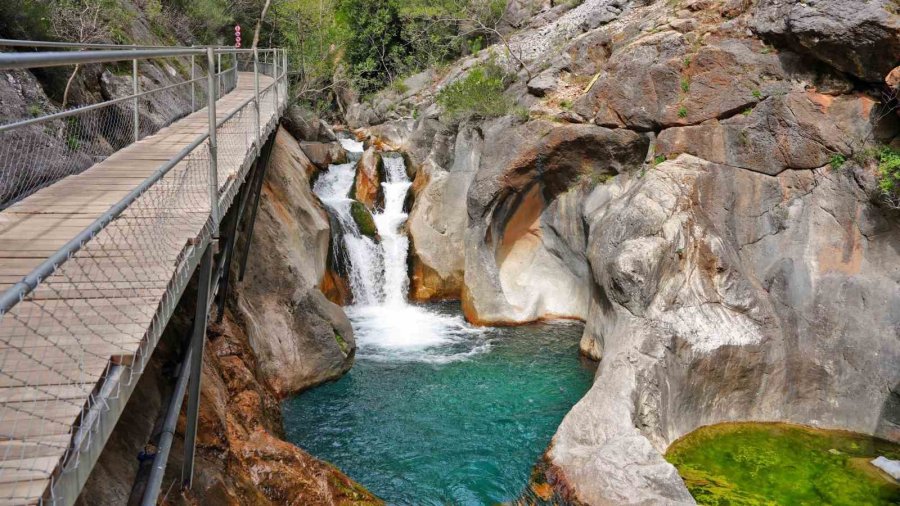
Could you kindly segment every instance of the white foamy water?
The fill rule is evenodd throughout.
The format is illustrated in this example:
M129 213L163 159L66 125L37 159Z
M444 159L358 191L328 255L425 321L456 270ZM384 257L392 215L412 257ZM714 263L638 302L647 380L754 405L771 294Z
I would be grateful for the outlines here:
M314 193L330 208L340 224L343 234L343 247L349 262L349 282L356 302L363 304L376 304L382 299L381 288L381 278L382 266L379 246L370 238L361 234L357 225L351 214L351 206L353 202L348 196L354 180L356 163L330 165L328 170L320 175L313 188ZM338 241L334 241L334 248L342 247ZM335 251L334 258L340 258L339 252Z
M403 158L399 156L383 156L383 162L386 174L386 181L382 183L385 203L383 212L372 215L381 238L384 273L384 301L386 305L405 305L409 282L407 272L407 259L409 244L409 238L399 230L406 221L409 215L402 210L411 182L407 176Z
M313 190L333 212L343 232L343 241L335 241L335 248L343 248L349 263L349 278L354 304L345 309L354 327L359 357L388 361L419 361L438 363L457 361L488 350L490 345L480 338L485 332L468 324L461 315L442 314L409 304L406 299L409 285L407 266L409 239L402 230L408 216L403 207L411 184L402 156L387 154L383 156L386 181L381 183L384 194L384 209L373 217L381 240L380 244L361 234L351 214L352 199L348 196L356 174L356 163L333 165L316 180ZM359 160L363 151L363 143L350 139L340 139L352 160ZM335 258L340 257L340 251L335 251Z
M363 142L358 141L354 139L348 138L340 138L339 141L341 145L349 154L351 159L357 159L361 156L364 151L364 146Z

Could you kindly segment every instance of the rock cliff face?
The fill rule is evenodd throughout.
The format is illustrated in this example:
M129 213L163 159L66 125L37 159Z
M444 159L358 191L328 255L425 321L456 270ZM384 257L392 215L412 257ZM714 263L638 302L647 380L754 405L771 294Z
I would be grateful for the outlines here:
M508 117L447 123L433 100L439 89L488 57L488 50L458 63L441 79L425 74L398 105L356 108L351 118L371 136L407 152L416 170L415 201L408 225L414 249L411 296L422 299L459 296L470 321L506 325L559 316L585 320L581 351L601 362L593 388L563 421L547 455L549 481L568 499L589 504L693 503L675 469L660 456L673 440L702 425L731 420L779 420L859 431L900 441L900 260L898 216L880 197L872 146L900 144L894 77L885 78L899 62L900 20L888 1L710 0L657 1L587 0L576 7L523 1L510 3L509 43L528 67L505 92L530 111L530 120ZM414 108L421 113L415 121L401 115Z
M189 504L378 504L382 502L334 468L283 440L280 398L343 374L351 366L356 346L351 327L340 307L328 301L319 289L325 275L329 241L328 219L309 187L309 177L316 170L294 138L279 128L266 175L245 278L233 288L222 323L210 325L204 358L195 483L190 496L171 492L167 502ZM192 295L185 295L163 339L100 460L79 501L85 504L122 504L139 500L140 486L131 491L138 470L137 453L159 428L157 420L171 385L170 372L191 321ZM180 481L183 430L185 421L182 415L167 469L166 485Z

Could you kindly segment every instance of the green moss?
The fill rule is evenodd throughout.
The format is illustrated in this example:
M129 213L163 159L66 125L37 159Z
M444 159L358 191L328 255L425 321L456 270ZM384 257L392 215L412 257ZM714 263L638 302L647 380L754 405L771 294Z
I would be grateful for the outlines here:
M682 78L680 83L681 89L684 93L685 93L689 92L690 88L690 82L688 78Z
M661 154L656 156L655 156L653 160L653 165L658 165L666 161L667 159L666 155Z
M349 351L349 346L345 340L339 332L335 330L334 334L334 338L343 354L347 354Z
M754 99L759 100L762 98L762 93L759 89L755 89L752 91L752 95Z
M868 461L880 454L893 459L900 458L900 445L862 435L840 431L827 431L786 424L740 423L704 427L673 443L666 454L666 458L677 467L690 491L699 504L736 505L848 504L890 505L900 501L900 485L879 473Z
M679 118L683 118L687 117L688 113L687 109L685 106L681 106L678 110L677 114Z
M359 229L361 234L374 238L377 234L377 229L373 217L366 207L361 203L355 200L351 205L351 214Z

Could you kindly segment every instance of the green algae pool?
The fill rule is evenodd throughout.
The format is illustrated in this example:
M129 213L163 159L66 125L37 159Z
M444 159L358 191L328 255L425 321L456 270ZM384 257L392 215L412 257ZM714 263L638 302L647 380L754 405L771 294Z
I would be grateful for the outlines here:
M590 387L595 365L578 357L581 323L551 323L501 328L475 329L465 324L455 304L348 310L358 342L356 363L348 374L336 382L325 384L284 402L284 425L290 441L333 464L391 505L487 505L516 499L528 485L531 470L545 450L563 417Z
M879 454L894 460L900 458L900 446L867 436L841 431L828 431L781 423L727 423L701 428L674 442L667 451L666 458L678 469L688 488L699 504L726 505L900 505L900 485L868 462Z

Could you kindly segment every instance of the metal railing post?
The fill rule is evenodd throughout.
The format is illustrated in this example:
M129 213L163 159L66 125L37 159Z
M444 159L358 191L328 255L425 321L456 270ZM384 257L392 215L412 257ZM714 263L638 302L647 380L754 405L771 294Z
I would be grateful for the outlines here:
M274 84L272 87L274 92L273 95L273 102L274 106L273 110L277 115L278 107L278 66L277 49L273 49L273 72Z
M220 52L217 56L217 72L216 70L217 78L222 73L221 54ZM221 80L217 79L218 86L217 87L217 94L219 99L224 93L219 87L224 86Z
M132 90L135 97L133 101L133 112L134 134L134 142L140 140L139 110L139 99L137 96L139 92L139 85L138 78L139 80L138 67L138 59L132 60L133 65L133 74L132 79L133 83Z
M209 163L209 193L211 209L211 215L213 223L213 236L217 235L220 216L218 197L217 156L217 138L216 125L217 121L216 106L216 93L208 93L208 104L209 154L210 158ZM207 47L207 57L209 69L208 76L208 82L209 90L218 90L218 76L215 72L215 64L214 51L212 47Z
M182 487L188 490L192 484L196 438L201 388L202 364L208 318L209 300L212 281L214 240L210 242L203 251L198 278L198 289L190 347L191 353L189 367L187 421L184 443L184 457L182 471Z
M190 75L191 81L191 112L196 111L195 102L195 55L191 55L191 77Z
M260 133L261 123L260 98L259 91L259 71L258 50L254 46L253 51L254 63L253 61L254 81L255 127L256 151L258 156L260 152L261 132Z

